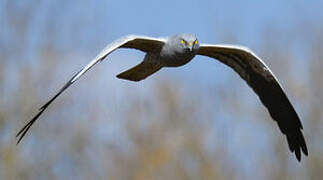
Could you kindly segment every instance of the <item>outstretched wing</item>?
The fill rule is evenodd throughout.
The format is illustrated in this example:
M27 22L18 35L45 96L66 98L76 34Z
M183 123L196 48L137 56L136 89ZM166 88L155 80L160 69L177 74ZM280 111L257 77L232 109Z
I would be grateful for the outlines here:
M115 50L119 48L132 48L140 50L146 52L158 51L164 44L166 40L167 39L158 38L154 38L142 36L133 35L129 35L119 39L112 43L106 46L91 62L78 72L61 88L59 92L40 108L38 113L18 132L16 136L18 139L17 144L19 143L33 124L46 109L54 100L72 84L77 80L86 72L92 67L96 64L104 59L104 58Z
M307 148L301 129L303 128L300 120L292 105L288 99L281 86L275 76L262 60L256 56L253 52L246 48L238 46L226 45L210 45L202 44L197 54L208 56L216 59L229 66L237 72L257 94L262 102L267 108L271 116L277 123L282 133L286 135L289 147L290 150L295 153L296 157L300 162L301 156L301 150L306 156L308 153Z

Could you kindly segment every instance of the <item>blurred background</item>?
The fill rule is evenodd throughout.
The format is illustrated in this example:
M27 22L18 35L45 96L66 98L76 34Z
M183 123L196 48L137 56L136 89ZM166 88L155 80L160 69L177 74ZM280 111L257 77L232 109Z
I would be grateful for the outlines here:
M322 11L323 1L260 1L244 0L238 1L184 0L178 1L166 0L157 2L149 1L124 1L96 0L90 1L38 0L15 1L11 0L0 0L0 179L208 179L321 179L323 175L323 111L323 70L323 15ZM90 71L58 98L45 112L20 144L16 146L15 133L36 114L38 109L63 86L70 77L89 62L98 52L115 39L128 34L141 34L155 37L171 35L184 32L195 33L201 43L224 43L248 46L269 66L279 79L302 121L310 155L299 163L289 149L285 138L258 98L243 80L228 67L212 59L198 56L188 64L179 68L165 68L147 79L138 83L117 79L115 75L139 63L145 54L136 50L119 49Z

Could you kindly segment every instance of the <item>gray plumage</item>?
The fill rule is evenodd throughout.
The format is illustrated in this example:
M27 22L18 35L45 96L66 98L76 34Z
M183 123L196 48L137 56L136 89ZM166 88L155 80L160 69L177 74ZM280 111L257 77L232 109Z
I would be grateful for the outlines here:
M131 35L121 38L110 44L104 49L87 65L77 73L63 86L59 92L40 108L38 114L23 127L17 134L18 142L19 143L33 124L51 103L64 91L92 67L118 48L132 48L140 50L146 53L144 60L136 66L116 76L119 78L134 81L139 81L144 79L164 67L176 67L184 65L193 59L197 55L202 55L214 58L229 66L240 75L254 91L268 110L271 116L277 123L282 133L286 135L290 151L295 153L296 157L300 161L302 151L306 156L308 153L305 141L302 132L302 123L275 76L262 60L251 51L245 47L229 45L217 45L199 44L196 37L191 34L182 34L164 38L154 38L143 36Z

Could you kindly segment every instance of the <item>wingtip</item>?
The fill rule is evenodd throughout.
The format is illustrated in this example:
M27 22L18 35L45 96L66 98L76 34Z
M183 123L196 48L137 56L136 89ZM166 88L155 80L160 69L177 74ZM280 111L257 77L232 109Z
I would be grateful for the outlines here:
M16 138L18 138L16 145L18 145L21 141L29 129L33 123L33 121L31 124L31 121L29 122L16 134Z
M17 145L21 142L22 138L21 137L17 140L16 145Z
M21 143L20 142L24 137L34 123L44 111L46 108L47 107L43 108L33 117L34 118L30 120L16 135L16 138L18 138L17 144Z
M300 129L295 133L296 132L287 135L286 133L288 143L290 151L294 153L299 163L301 160L301 155L304 154L306 156L308 156L308 151L306 143L303 135Z

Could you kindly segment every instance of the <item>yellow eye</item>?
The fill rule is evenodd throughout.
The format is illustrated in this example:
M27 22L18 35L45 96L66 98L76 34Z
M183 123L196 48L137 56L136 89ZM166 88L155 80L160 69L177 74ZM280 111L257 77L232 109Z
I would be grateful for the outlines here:
M181 44L185 44L185 41L183 39L179 42L181 42Z
M194 44L197 44L199 42L196 40L195 39Z

